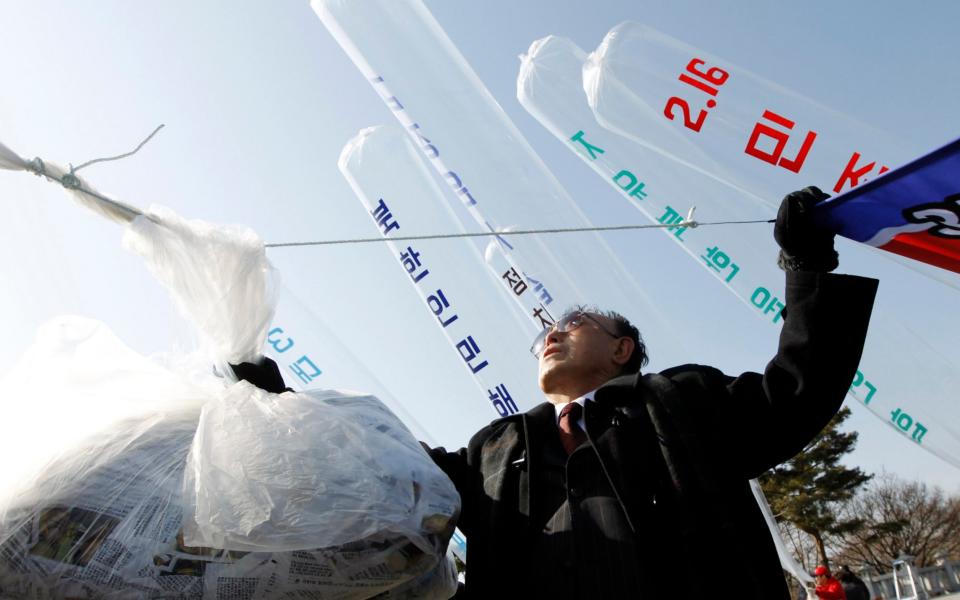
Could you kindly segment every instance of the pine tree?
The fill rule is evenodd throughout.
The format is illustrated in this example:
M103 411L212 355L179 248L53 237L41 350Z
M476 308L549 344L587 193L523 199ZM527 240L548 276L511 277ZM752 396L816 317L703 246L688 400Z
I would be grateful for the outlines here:
M761 476L760 482L769 503L778 520L786 520L814 539L821 564L829 566L824 540L830 536L846 535L863 527L863 521L855 516L843 518L840 508L853 497L858 489L872 477L855 467L851 469L840 464L840 459L853 450L858 436L856 432L840 432L839 427L851 414L849 408L843 407L818 436L803 452Z

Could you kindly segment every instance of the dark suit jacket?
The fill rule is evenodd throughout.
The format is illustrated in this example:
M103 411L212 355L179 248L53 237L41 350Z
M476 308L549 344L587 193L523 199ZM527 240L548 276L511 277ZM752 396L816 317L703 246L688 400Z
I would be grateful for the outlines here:
M786 274L789 316L784 323L777 352L762 374L749 372L732 378L709 366L685 365L656 374L623 376L604 384L583 412L588 441L567 459L559 445L553 407L546 402L525 413L499 419L475 434L467 447L451 454L440 448L430 451L435 461L453 480L464 501L459 526L468 539L466 593L472 598L704 598L729 585L743 598L770 600L789 596L772 540L747 481L801 451L835 415L856 372L878 282L858 277L803 272Z

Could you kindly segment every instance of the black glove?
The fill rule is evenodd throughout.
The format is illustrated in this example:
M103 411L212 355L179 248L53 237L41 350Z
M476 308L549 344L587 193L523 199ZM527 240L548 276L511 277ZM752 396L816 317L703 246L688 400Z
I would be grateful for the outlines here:
M277 394L292 390L286 387L278 366L274 361L266 357L261 357L258 363L251 363L229 364L238 379L245 380L266 391Z
M787 195L781 203L774 229L774 236L781 249L778 260L778 266L785 271L803 271L830 272L838 267L838 255L834 248L834 233L816 224L814 220L813 207L830 197L815 186L811 186Z

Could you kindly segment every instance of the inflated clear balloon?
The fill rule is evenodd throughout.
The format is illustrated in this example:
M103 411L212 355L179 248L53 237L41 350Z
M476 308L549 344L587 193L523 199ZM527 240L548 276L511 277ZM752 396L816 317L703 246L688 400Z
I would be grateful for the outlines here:
M758 76L751 71L639 23L625 22L613 28L583 64L583 90L600 126L681 161L685 161L762 197L777 197L792 189L814 184L831 193L840 193L918 155L920 150L792 90Z
M724 65L721 61L642 26L629 24L614 28L598 51L589 56L569 40L552 36L534 42L524 57L518 77L518 98L524 107L631 205L657 224L668 225L667 234L702 269L739 297L745 307L761 320L756 329L774 340L783 321L784 301L783 277L774 260L778 251L768 223L742 223L724 227L684 227L688 207L696 203L699 222L765 221L774 217L781 193L765 192L773 179L741 164L743 158L722 145L732 140L735 122L723 118L717 135L709 137L693 130L679 136L674 122L649 109L660 85L673 85L668 66L693 53L686 64L719 87L734 83L734 76L707 69L697 61ZM901 435L953 464L960 465L960 432L948 425L953 420L952 391L960 382L954 366L911 325L916 315L887 307L880 296L860 367L849 393ZM753 89L818 114L804 98L750 76L746 79ZM839 134L855 135L857 127L839 127L853 121L833 111L829 115ZM860 260L887 262L888 253L871 252ZM621 73L632 87L612 77ZM906 364L913 377L901 377ZM598 119L599 114L615 117L613 121ZM894 355L889 348L909 349ZM640 84L646 79L653 81L648 87Z

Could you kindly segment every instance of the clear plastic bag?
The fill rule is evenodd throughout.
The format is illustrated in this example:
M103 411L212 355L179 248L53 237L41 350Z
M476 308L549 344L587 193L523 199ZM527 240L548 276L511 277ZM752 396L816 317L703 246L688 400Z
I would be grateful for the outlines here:
M286 598L301 593L318 598L365 598L389 592L389 597L446 598L456 587L455 572L443 557L453 522L450 512L423 522L422 512L436 510L436 495L426 488L412 504L396 503L392 517L407 513L407 522L379 522L373 505L357 503L357 514L345 519L346 510L333 514L325 524L316 513L315 545L310 541L308 527L303 527L301 549L286 551L273 550L269 538L247 538L248 551L229 550L187 542L183 527L190 514L183 497L183 474L200 417L201 403L185 403L179 409L119 420L60 454L6 503L0 522L0 597L40 599L53 598ZM313 475L326 501L355 502L336 491L339 483L359 494L371 489L367 467L354 463L356 476L337 482L322 473ZM343 413L375 428L393 418L375 399L333 395L331 401L342 400L351 408ZM74 348L82 357L93 349L104 359L110 359L110 343L117 341L100 326L86 348ZM321 540L330 537L324 528L342 520L365 525L337 528L344 543L326 546ZM321 462L334 443L345 440L333 438L303 451L314 458L302 464ZM282 445L257 455L265 460L289 458L290 449ZM407 481L395 477L396 486L420 487L414 457ZM411 444L401 428L390 438L399 441L392 451L402 455ZM250 386L242 382L227 389L226 401ZM303 406L294 394L264 396ZM240 517L263 513L254 501ZM108 387L95 383L86 390L110 394ZM177 374L170 372L170 385L179 385ZM421 456L420 465L432 464L418 447ZM155 365L144 359L143 366L152 371ZM151 382L164 388L162 379L154 377ZM382 484L381 498L389 486ZM274 499L285 492L274 490ZM52 415L45 422L59 421Z
M203 336L210 355L168 356L165 364L143 357L123 345L103 324L85 318L61 317L44 328L34 346L1 382L0 451L18 459L0 478L0 598L200 598L259 599L299 597L360 599L389 592L390 597L449 597L456 588L455 572L445 554L459 508L459 495L404 425L374 396L332 390L273 394L227 376L215 376L210 364L256 359L273 315L271 272L260 241L248 230L180 219L168 211L156 210L132 223L125 242L141 254Z
M428 536L450 536L460 499L448 478L440 472L402 423L374 396L329 390L274 395L241 381L204 406L188 460L184 483L185 499L195 511L194 519L185 524L185 539L190 545L222 547L238 550L291 550L342 545L358 540L387 535L403 537L428 553L434 547Z
M160 206L153 206L147 216L136 218L127 229L123 241L125 247L143 257L149 270L168 290L177 308L196 328L201 335L208 353L215 359L235 364L254 361L261 353L274 312L274 271L266 257L262 240L249 227L216 225L197 220L187 220Z

